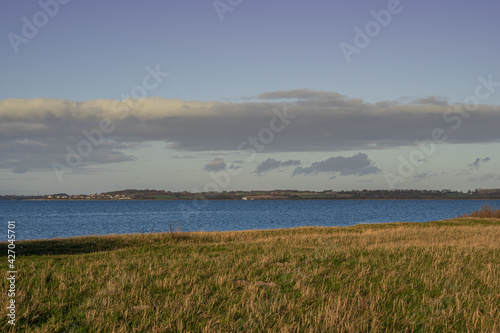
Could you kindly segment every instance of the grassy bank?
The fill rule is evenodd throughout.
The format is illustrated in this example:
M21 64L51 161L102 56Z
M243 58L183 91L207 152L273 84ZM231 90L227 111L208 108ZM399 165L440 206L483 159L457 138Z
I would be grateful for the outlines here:
M500 219L462 218L457 220L425 223L400 223L327 228L302 228L262 231L195 233L174 233L87 237L57 240L17 242L17 319L15 330L7 323L7 280L1 279L0 329L7 332L148 332L183 331L215 332L244 331L309 332L365 332L372 331L409 332L500 331ZM1 243L1 249L4 271L7 271L6 243Z

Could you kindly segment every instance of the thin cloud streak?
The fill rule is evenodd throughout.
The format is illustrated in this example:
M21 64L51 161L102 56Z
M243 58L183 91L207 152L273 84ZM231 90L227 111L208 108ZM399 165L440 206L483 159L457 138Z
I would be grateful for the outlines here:
M363 153L358 153L358 154L350 157L336 156L330 158L326 160L312 163L310 167L298 167L294 170L293 175L302 175L300 174L308 175L320 173L337 173L343 176L352 175L365 176L363 175L377 174L381 172L379 168L375 166L373 162L369 160L367 155Z
M480 165L486 163L490 161L492 159L489 157L488 157L481 159L482 158L477 158L474 162L468 165L468 167L473 168L475 168L477 171L480 167Z
M297 166L301 164L301 160L294 160L280 161L273 158L269 158L259 164L254 172L260 175L265 172L289 166Z

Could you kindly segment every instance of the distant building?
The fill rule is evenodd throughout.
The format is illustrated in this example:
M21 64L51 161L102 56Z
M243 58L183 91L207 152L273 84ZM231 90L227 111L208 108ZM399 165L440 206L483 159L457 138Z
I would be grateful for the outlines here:
M490 194L500 192L500 189L477 189L477 193L480 194Z

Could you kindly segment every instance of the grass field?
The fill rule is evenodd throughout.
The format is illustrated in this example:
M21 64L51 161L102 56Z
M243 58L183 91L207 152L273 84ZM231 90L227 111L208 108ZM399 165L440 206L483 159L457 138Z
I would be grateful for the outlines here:
M54 240L17 242L16 321L15 329L7 321L8 284L6 279L1 280L0 329L5 332L231 332L239 331L264 332L500 332L500 219L464 217L456 220L422 223L400 223L324 228L302 228L259 231L144 234L77 238ZM6 242L0 244L4 270L7 271Z

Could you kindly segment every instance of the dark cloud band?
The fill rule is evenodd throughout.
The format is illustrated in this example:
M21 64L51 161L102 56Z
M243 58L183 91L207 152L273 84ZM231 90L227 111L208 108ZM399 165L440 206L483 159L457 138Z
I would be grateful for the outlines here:
M83 159L82 165L120 162L131 160L130 145L152 141L166 141L174 149L186 151L235 151L242 142L251 142L250 137L269 125L270 119L275 118L274 109L284 110L293 115L286 127L265 146L265 152L336 151L359 149L381 149L397 146L412 146L416 140L430 139L433 129L441 128L449 143L466 143L499 142L498 125L500 121L500 106L476 105L474 111L466 113L460 105L450 105L442 98L431 97L413 101L409 104L391 101L372 104L359 99L350 99L335 92L318 92L306 90L293 90L261 94L261 102L228 103L214 102L196 102L159 98L147 98L134 101L95 100L86 102L50 99L8 99L0 101L0 168L23 172L34 169L49 169L52 161L64 162L69 149L77 150L82 141L92 141L85 133L96 133L104 121L108 122L107 131L97 145L93 143L91 153ZM307 173L308 168L302 168L297 173ZM289 99L289 101L274 101L278 99ZM274 125L279 128L279 119Z

